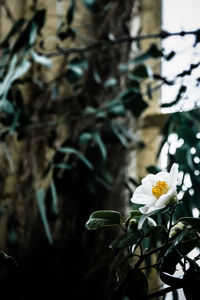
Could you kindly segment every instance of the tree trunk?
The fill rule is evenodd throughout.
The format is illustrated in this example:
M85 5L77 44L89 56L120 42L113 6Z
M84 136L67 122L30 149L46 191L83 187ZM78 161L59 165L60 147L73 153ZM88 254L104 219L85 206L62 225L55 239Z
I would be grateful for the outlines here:
M30 18L36 9L46 8L46 23L34 48L44 54L49 54L54 66L49 69L33 64L29 73L31 80L18 85L18 89L13 86L13 93L21 92L29 121L15 131L5 135L1 134L0 160L1 164L1 206L6 210L1 219L0 248L16 258L18 267L2 276L3 287L2 294L6 299L12 296L16 299L34 299L39 296L46 299L50 296L58 299L69 296L78 299L86 297L88 299L107 299L112 285L114 263L110 266L113 256L108 246L116 235L116 231L87 232L85 224L91 212L98 209L111 209L125 211L124 184L127 151L118 140L111 141L106 123L102 125L101 118L97 123L93 116L84 117L84 111L88 106L101 107L107 99L113 99L118 92L124 88L125 82L118 69L119 62L125 63L129 54L130 44L125 44L89 52L85 54L90 66L74 92L74 85L66 81L62 74L66 70L67 62L78 55L74 53L65 56L50 55L61 48L82 46L89 41L108 38L108 34L118 37L129 35L129 24L134 0L111 2L105 14L91 14L81 1L77 1L77 6L72 26L78 33L76 38L71 37L59 40L57 33L71 4L71 1L28 1L10 1L1 1L1 39L3 40L13 22L21 17ZM94 182L93 174L83 162L72 155L59 152L60 147L75 148L81 133L89 131L91 127L104 133L104 141L107 151L107 159L105 165L113 179L111 189L105 188L105 182L100 180ZM88 146L79 148L94 165L100 159L98 147L92 143ZM105 89L101 83L114 75L119 83L118 87ZM53 167L62 163L70 163L72 170ZM52 88L57 88L56 100L52 95ZM95 81L94 74L98 74L100 82ZM41 214L46 211L47 219ZM102 8L106 1L101 1ZM57 201L56 210L53 205ZM67 29L63 27L62 34ZM4 124L0 129L4 131ZM124 122L129 122L125 117Z

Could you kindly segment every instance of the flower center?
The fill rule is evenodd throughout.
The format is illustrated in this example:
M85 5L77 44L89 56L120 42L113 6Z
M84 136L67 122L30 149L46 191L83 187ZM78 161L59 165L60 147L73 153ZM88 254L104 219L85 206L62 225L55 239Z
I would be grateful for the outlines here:
M154 196L158 199L161 195L166 194L168 192L169 188L166 182L164 181L159 181L155 183L157 184L153 186L152 184L152 192Z

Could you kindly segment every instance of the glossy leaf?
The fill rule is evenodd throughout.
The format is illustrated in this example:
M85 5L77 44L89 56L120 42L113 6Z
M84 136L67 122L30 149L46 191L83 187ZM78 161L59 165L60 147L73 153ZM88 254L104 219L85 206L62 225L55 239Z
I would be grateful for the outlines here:
M132 246L138 242L141 237L141 235L140 233L136 231L137 232L129 232L126 234L120 236L113 241L110 246L114 252L115 255L117 255L120 251L121 250L126 247Z
M182 222L187 224L191 226L192 226L193 229L200 229L200 218L187 217L183 217L181 218L176 222Z
M176 265L177 265L184 255L186 255L197 246L198 241L194 239L194 230L192 229L185 229L173 242L173 243L167 250L164 254L162 258L162 263L161 268L162 272L166 272L167 273L172 274L174 273L176 269ZM184 241L184 242L181 241L185 240Z
M121 216L119 212L110 210L99 210L101 211L96 211L91 214L88 221L86 223L86 228L89 230L94 230L105 227L112 226L119 226L121 223Z

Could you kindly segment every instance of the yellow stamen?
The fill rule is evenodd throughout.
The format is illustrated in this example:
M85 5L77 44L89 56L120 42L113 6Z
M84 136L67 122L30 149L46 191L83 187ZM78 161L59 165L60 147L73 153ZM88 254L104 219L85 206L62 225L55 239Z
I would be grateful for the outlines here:
M161 195L166 194L168 192L169 188L166 182L164 181L159 181L155 183L157 184L153 186L152 184L152 192L154 196L158 199Z

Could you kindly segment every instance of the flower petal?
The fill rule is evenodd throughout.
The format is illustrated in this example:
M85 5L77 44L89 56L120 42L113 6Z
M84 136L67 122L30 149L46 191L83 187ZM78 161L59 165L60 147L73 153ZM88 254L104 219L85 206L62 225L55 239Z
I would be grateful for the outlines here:
M161 209L154 206L151 206L151 207L147 205L144 206L139 208L140 212L143 214L148 214L152 212L153 211L155 211Z
M143 191L143 187L141 184L140 186L136 188L135 192L134 192L132 197L131 200L132 203L140 204L144 204L153 205L155 203L156 199L154 196L150 195L149 195Z
M176 187L173 186L168 192L168 193L163 195L160 197L159 198L156 202L155 205L157 207L161 207L166 206L169 202L172 196L173 197L175 195L176 191Z

